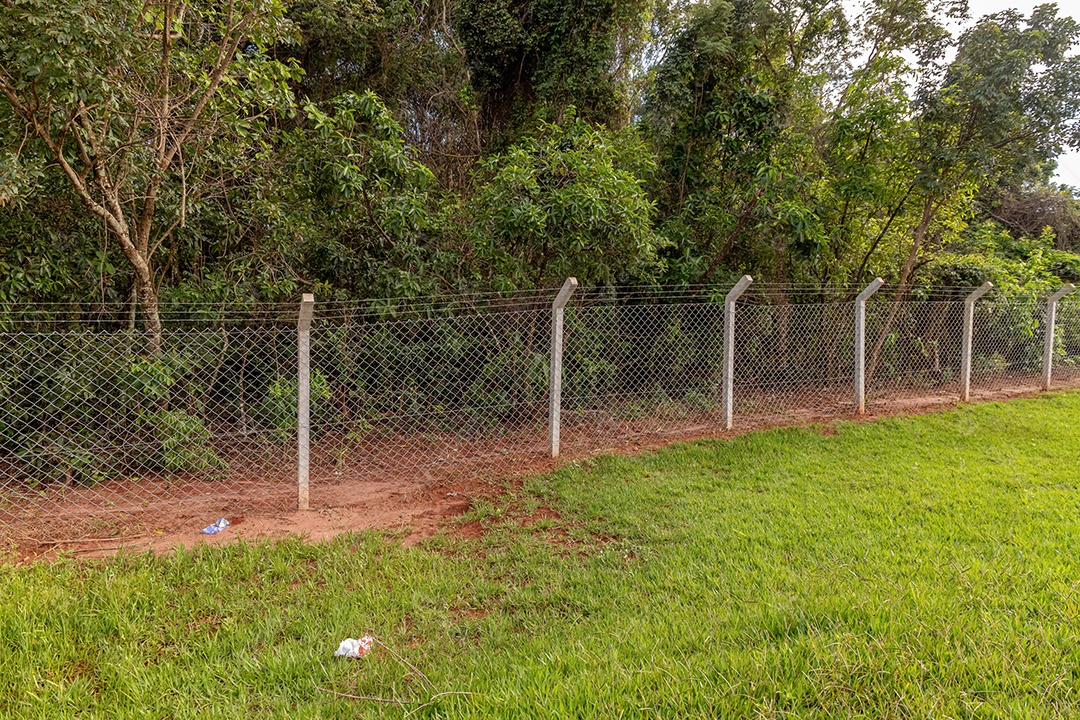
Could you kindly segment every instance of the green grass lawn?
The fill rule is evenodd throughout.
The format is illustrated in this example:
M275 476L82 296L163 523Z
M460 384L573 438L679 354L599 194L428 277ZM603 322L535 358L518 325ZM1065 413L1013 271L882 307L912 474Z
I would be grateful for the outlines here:
M87 562L68 560L0 570L0 717L326 717L506 717L1045 717L1080 716L1080 394L1058 394L913 418L835 425L836 435L813 428L780 430L677 446L652 454L566 465L495 502L477 502L467 519L489 529L480 540L450 533L408 550L384 534L351 535L323 545L293 541ZM430 679L432 688L383 647L358 662L331 657L340 639L370 631ZM448 690L474 694L444 696L424 708L337 698L317 689L416 702ZM545 506L562 516L526 522Z

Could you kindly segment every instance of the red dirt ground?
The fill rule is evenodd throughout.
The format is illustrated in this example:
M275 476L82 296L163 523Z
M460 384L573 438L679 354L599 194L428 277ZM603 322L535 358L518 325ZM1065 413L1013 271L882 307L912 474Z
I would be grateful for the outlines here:
M16 563L50 558L66 552L79 557L102 557L121 552L166 552L172 548L298 536L320 541L348 531L374 529L389 530L408 545L438 532L452 518L464 514L476 498L499 496L528 476L551 470L556 464L539 445L537 428L526 428L499 438L480 441L454 437L393 440L393 452L365 453L363 464L312 463L311 510L300 512L288 509L295 500L295 478L289 462L264 470L259 477L235 477L212 482L213 494L206 494L207 482L145 479L96 485L88 490L71 489L24 514L27 527L34 528L33 520L53 521L51 533L10 537L7 552ZM840 390L811 397L768 394L768 407L789 407L782 414L738 415L738 430L720 433L714 416L595 422L586 417L564 419L563 461L604 454L629 454L687 440L731 437L761 428L921 414L957 404L955 394L939 391L916 394L909 390L889 397L880 394L862 418L837 407L844 394ZM1039 394L1031 378L973 392L972 401L1002 400ZM233 525L217 535L203 535L198 530L224 515ZM481 534L484 529L475 523L455 529L469 538ZM1055 383L1061 389L1080 387L1080 375Z

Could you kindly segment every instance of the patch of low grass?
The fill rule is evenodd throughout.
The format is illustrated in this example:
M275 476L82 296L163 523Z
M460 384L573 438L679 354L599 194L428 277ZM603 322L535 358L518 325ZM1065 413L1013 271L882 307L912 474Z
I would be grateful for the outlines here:
M0 569L0 716L35 717L400 717L416 708L336 698L317 689L412 702L434 694L416 674L382 648L358 662L331 658L339 640L369 631L426 674L436 690L474 693L442 697L410 717L1054 717L1080 713L1080 394L1059 394L1001 404L968 406L937 415L835 425L835 436L814 428L786 429L672 447L653 454L571 463L494 502L480 503L465 521L484 526L484 537L466 540L450 532L409 550L378 534L350 535L321 545L290 541L83 562L71 560ZM552 508L538 523L522 521L540 508Z

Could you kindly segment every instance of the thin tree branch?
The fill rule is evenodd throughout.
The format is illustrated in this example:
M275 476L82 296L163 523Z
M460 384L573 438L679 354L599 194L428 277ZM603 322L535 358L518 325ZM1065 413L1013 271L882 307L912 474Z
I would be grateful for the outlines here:
M349 699L376 702L396 705L401 706L407 706L414 703L412 701L401 701L393 699L370 696L360 696L337 692L317 686L314 686L316 690L338 697Z
M207 103L216 92L225 73L242 39L243 30L255 19L256 15L254 9L235 25L227 24L228 28L223 36L214 68L210 74L210 82L197 101L188 119L181 127L180 131L174 138L172 146L166 154L159 170L164 170L172 161L181 145L186 141ZM230 3L229 16L230 22L234 11L234 3Z
M475 693L464 691L449 691L436 694L427 701L404 714L406 718L422 709L433 704L443 697L452 696L470 696Z
M428 686L430 688L434 690L434 684L428 679L426 675L413 665L407 661L391 648L377 638L371 638L381 647L382 647L392 654L397 660L406 666L420 677Z

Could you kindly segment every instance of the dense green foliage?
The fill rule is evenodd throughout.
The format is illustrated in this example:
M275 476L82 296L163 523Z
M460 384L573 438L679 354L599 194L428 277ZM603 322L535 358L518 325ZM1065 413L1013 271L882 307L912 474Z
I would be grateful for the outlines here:
M894 297L926 298L934 286L976 286L987 280L1028 304L989 325L1003 350L976 343L976 361L1027 374L1034 365L1035 296L1080 276L1080 207L1073 190L1049 182L1060 150L1080 146L1080 25L1047 4L1024 18L1017 11L970 19L959 4L909 0L870 0L855 14L837 0L715 0L686 5L628 0L231 0L166 0L139 6L120 0L4 0L0 2L0 330L43 328L15 322L10 307L79 302L84 313L53 312L118 333L115 339L11 339L0 374L0 450L34 482L101 479L101 466L216 471L224 453L200 452L212 420L279 441L291 428L283 414L292 396L284 344L261 355L219 330L165 338L161 310L219 309L293 301L309 290L325 301L377 301L379 314L402 298L557 286L570 274L587 286L676 285L702 301L716 296L699 288L751 272L782 309L786 287L799 288L795 300L844 301L875 275L892 283ZM317 422L378 427L386 415L423 412L438 424L494 403L528 418L545 394L542 318L534 314L499 327L383 328L327 346L324 380L335 401L315 410ZM699 404L711 391L718 355L694 306L641 312L649 333L609 308L571 319L570 332L587 341L567 353L568 388L605 395L624 392L620 378L650 376L644 402ZM749 315L739 357L761 370L746 382L764 388L818 367L818 380L849 377L849 334L825 332L827 310L765 310ZM956 320L920 309L872 325L870 377L914 376L927 386L950 379L942 366L943 330ZM148 396L138 377L147 367L169 380ZM1075 348L1074 330L1066 330L1062 347Z
M1077 472L1079 394L964 407L941 415L835 425L836 434L795 428L670 448L641 458L607 457L528 480L521 491L476 502L463 521L481 524L487 534L468 540L449 532L412 549L375 534L320 543L240 544L89 562L70 559L0 570L0 714L11 717L342 718L403 716L417 707L335 698L317 689L409 701L458 690L408 717L1074 717L1080 708L1077 635L1080 631L1080 477ZM341 638L373 633L431 679L435 691L382 647L358 662L330 657Z
M1080 265L1080 213L1074 191L1049 182L1061 150L1080 146L1080 26L1048 4L1025 17L1013 11L972 19L960 4L909 0L868 0L857 14L837 0L714 0L686 5L635 0L300 0L239 0L226 4L173 0L140 7L118 0L7 0L0 13L0 301L77 301L139 308L156 352L157 307L177 302L293 300L301 290L343 300L552 285L571 272L590 284L705 284L748 271L764 282L809 284L835 296L880 274L903 294L920 284L997 282L1012 286L1072 279ZM1038 248L1041 260L1031 265L1008 247Z

